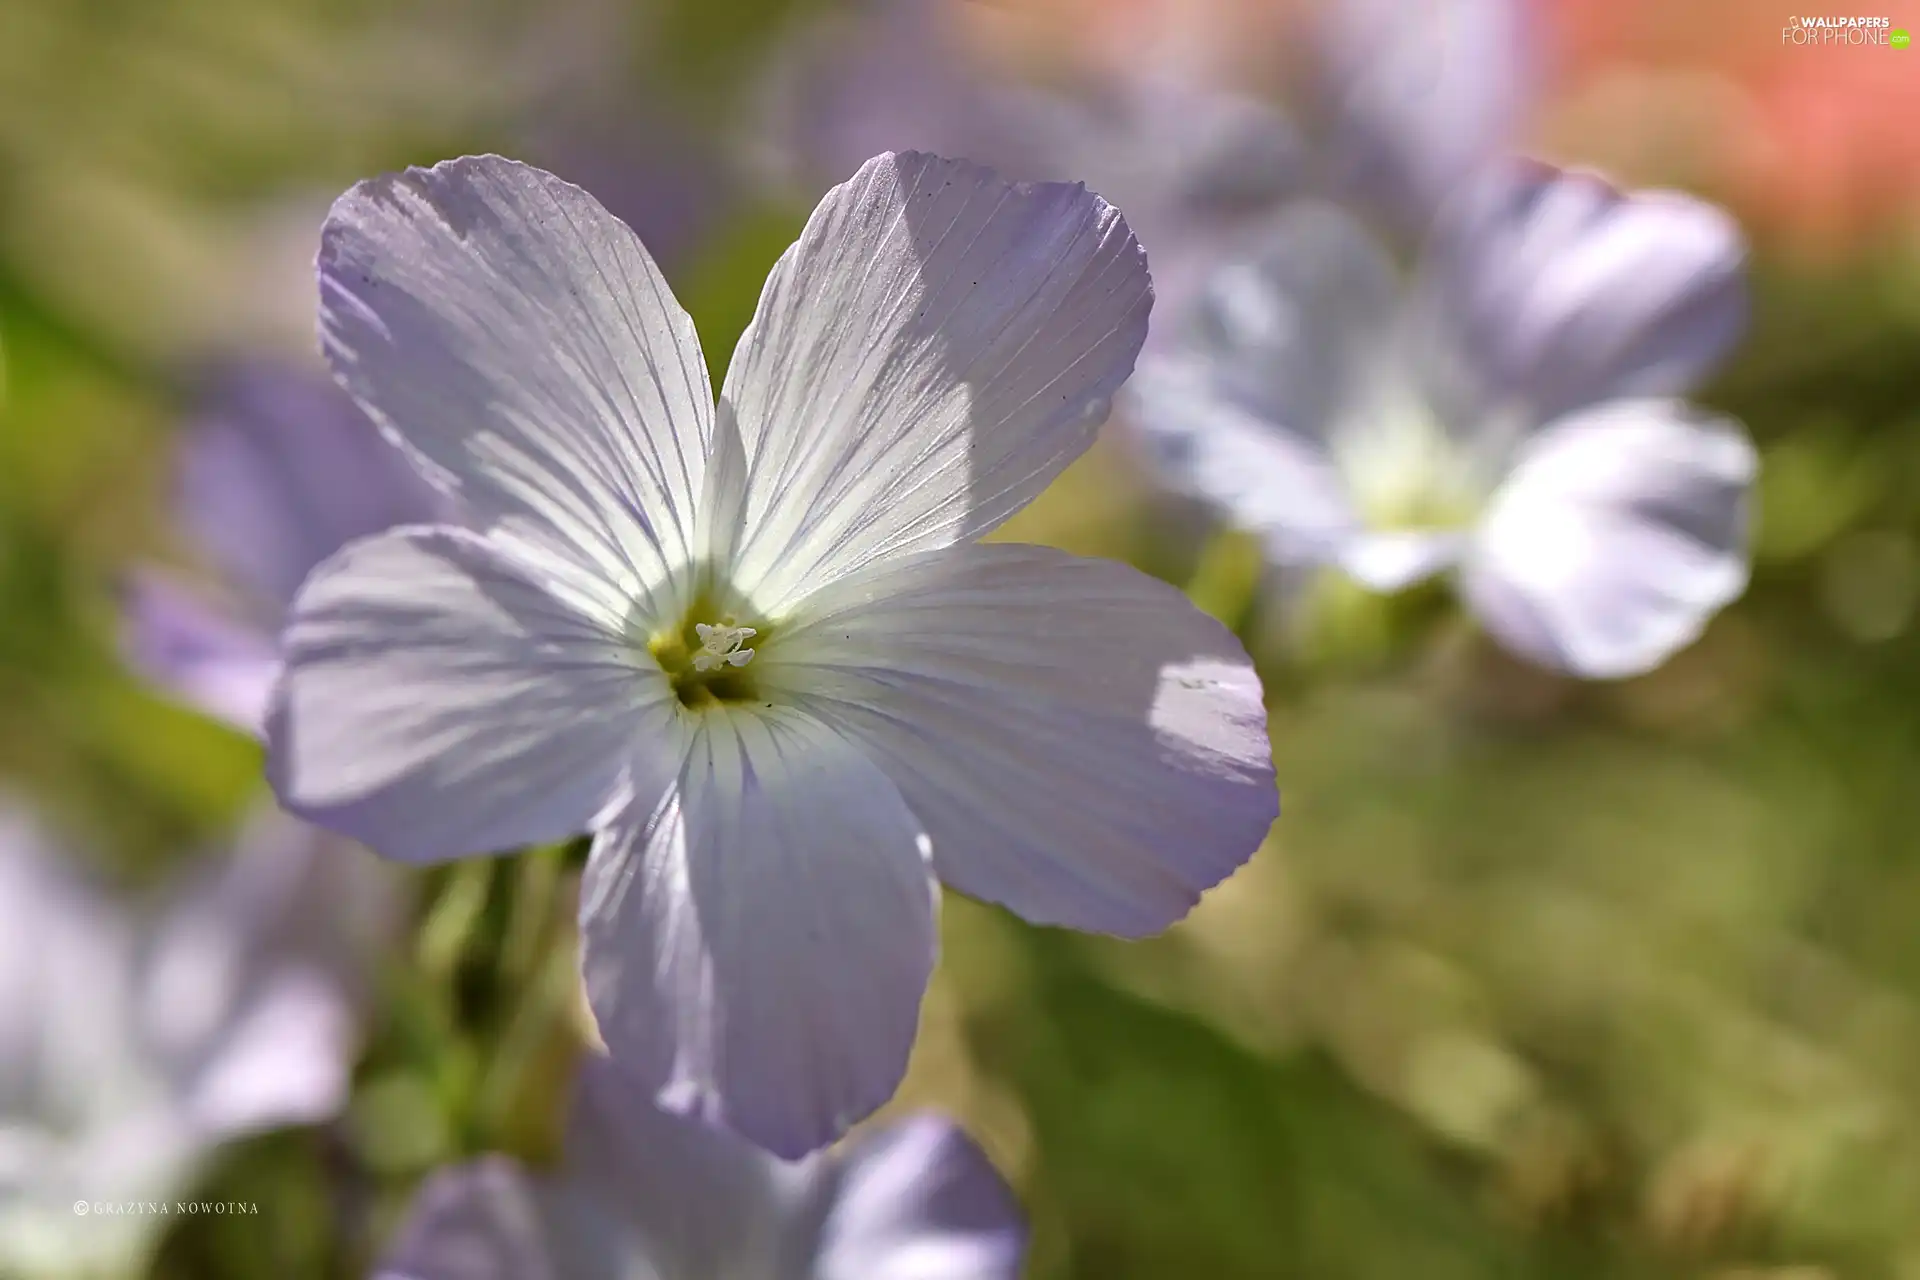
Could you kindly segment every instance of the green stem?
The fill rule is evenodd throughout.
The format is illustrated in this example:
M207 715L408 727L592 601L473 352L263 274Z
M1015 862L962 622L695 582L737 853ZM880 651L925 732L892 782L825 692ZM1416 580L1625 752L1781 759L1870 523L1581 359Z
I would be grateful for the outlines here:
M530 971L551 928L565 850L562 845L532 850L521 857L509 918L502 946L501 966L510 979L521 979Z
M491 859L468 859L454 868L421 927L417 951L418 962L422 970L435 985L444 985L452 976L467 942L485 910L493 869Z
M516 1116L516 1103L524 1093L528 1075L541 1060L557 1028L563 1025L579 978L574 949L565 938L556 938L547 948L537 973L522 989L512 1017L492 1049L477 1100L477 1118L491 1136L499 1136L503 1122L510 1122Z

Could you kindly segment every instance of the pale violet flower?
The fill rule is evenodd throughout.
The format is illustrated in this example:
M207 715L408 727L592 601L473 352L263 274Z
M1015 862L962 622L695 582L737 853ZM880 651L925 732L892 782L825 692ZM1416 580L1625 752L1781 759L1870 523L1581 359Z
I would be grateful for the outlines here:
M591 1059L581 1072L564 1167L538 1175L501 1156L446 1170L429 1181L376 1273L376 1280L912 1280L1017 1280L1025 1250L1025 1219L1011 1192L980 1150L955 1125L927 1114L898 1121L796 1163L782 1162L729 1133L636 1100L603 1060Z
M329 1119L344 1103L359 1036L358 1011L370 948L393 915L389 870L361 851L269 810L260 815L232 856L193 871L152 906L109 893L56 852L21 809L0 808L0 1273L10 1277L140 1275L157 1236L174 1218L125 1208L187 1196L207 1154L221 1142L268 1129Z
M183 437L174 485L174 511L194 550L221 575L232 596L224 600L168 571L144 568L128 584L125 649L135 669L191 706L248 732L259 732L277 665L277 635L292 595L312 567L352 539L398 525L446 519L446 505L336 386L322 376L266 364L247 364L223 373Z
M1455 191L1516 144L1538 72L1536 40L1524 0L1324 0L1313 24L1306 111L1316 126L1309 151L1313 184L1319 192L1370 214L1392 235L1417 241L1424 236Z
M1163 74L1140 73L1069 96L1030 92L1016 96L1027 136L1042 139L1051 159L1045 171L1081 175L1120 204L1153 260L1157 311L1182 310L1214 264L1263 227L1284 202L1300 194L1308 161L1292 123L1260 98L1211 86L1171 69Z
M1129 63L1126 73L1042 88L1016 80L963 53L956 24L971 15L964 0L868 0L821 14L786 43L766 80L755 143L773 152L771 167L790 183L814 189L881 150L910 148L965 155L1020 178L1084 180L1126 211L1129 225L1152 255L1157 310L1182 306L1190 286L1215 256L1299 189L1304 160L1296 130L1284 114L1255 96L1221 89L1201 69L1163 60L1154 49ZM1002 18L1018 24L1022 16L1009 10Z
M1520 163L1489 174L1455 207L1410 281L1356 222L1329 205L1300 205L1276 226L1259 255L1221 269L1172 351L1145 363L1131 387L1134 419L1165 472L1263 540L1280 565L1336 565L1367 586L1389 591L1452 569L1467 603L1496 638L1532 661L1582 676L1621 677L1656 666L1745 588L1749 496L1757 455L1738 427L1676 400L1725 354L1744 327L1743 239L1720 209L1672 192L1621 195L1596 177Z
M1209 269L1236 254L1286 203L1303 198L1333 199L1367 215L1396 237L1420 238L1455 187L1511 147L1530 102L1538 54L1522 0L1322 0L1305 19L1298 46L1248 53L1242 17L1211 18L1175 0L1117 18L1159 31L1119 65L1037 86L966 53L959 25L989 16L969 0L865 0L804 23L775 60L754 140L778 153L774 168L791 181L844 172L879 149L913 147L967 155L1020 177L1085 179L1120 206L1154 262L1158 315L1180 315ZM1291 59L1299 123L1250 83L1236 83L1222 71L1229 65L1277 70ZM1026 17L1011 5L991 16L1019 31Z
M602 1036L631 1078L787 1157L817 1148L889 1097L902 1074L936 949L936 878L1036 921L1135 936L1165 928L1256 848L1278 809L1259 682L1238 642L1171 588L1123 566L1036 547L978 543L1087 447L1143 340L1151 293L1143 255L1116 210L1077 185L1015 185L968 163L911 153L878 156L826 197L772 274L715 404L695 332L635 236L582 191L540 171L490 156L362 183L334 206L320 258L324 346L345 386L436 482L458 493L475 527L402 529L353 543L316 570L293 603L269 729L268 772L287 807L405 861L428 862L593 832L581 903L584 981Z

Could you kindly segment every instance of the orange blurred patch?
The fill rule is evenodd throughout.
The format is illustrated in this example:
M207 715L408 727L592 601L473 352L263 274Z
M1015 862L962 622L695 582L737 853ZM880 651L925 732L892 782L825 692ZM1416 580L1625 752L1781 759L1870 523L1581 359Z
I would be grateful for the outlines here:
M1659 147L1662 132L1654 121L1624 117L1616 123L1598 103L1627 101L1621 83L1693 84L1713 105L1706 177L1745 212L1763 234L1772 233L1804 251L1838 254L1920 212L1920 136L1911 123L1920 117L1920 50L1879 45L1796 44L1782 35L1795 16L1886 17L1893 28L1920 30L1920 5L1911 0L1780 1L1700 0L1681 6L1666 0L1543 0L1556 68L1556 108L1573 148L1591 140L1600 151ZM1642 157L1648 169L1671 172L1657 157Z

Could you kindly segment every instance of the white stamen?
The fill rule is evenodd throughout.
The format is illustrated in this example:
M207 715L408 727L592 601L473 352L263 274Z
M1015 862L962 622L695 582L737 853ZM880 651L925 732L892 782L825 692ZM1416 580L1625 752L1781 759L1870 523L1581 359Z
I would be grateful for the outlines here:
M743 667L753 658L753 649L742 647L745 641L756 634L755 628L697 623L694 628L702 646L691 658L694 670L703 672L716 670L723 666Z

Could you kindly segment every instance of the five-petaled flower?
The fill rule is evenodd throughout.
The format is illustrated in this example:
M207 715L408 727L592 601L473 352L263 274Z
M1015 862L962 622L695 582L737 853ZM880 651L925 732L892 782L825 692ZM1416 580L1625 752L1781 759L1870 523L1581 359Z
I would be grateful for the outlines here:
M1745 588L1749 496L1757 454L1738 427L1678 401L1728 351L1744 327L1743 241L1731 220L1714 206L1671 192L1621 194L1594 176L1517 162L1495 168L1460 194L1412 279L1403 279L1384 250L1346 213L1312 202L1290 208L1255 255L1222 268L1175 347L1145 362L1130 388L1134 419L1167 475L1264 539L1270 558L1284 565L1334 565L1368 587L1389 591L1455 568L1466 603L1503 644L1535 662L1587 678L1634 675L1659 664Z
M787 1157L815 1149L890 1097L903 1071L937 946L934 877L1040 922L1136 936L1163 929L1254 851L1278 810L1259 682L1240 644L1172 589L1121 565L977 539L1031 500L1090 442L1143 342L1152 292L1143 253L1116 210L1078 185L1014 185L973 164L908 152L879 156L827 196L772 274L715 404L694 330L636 237L589 196L548 174L497 158L467 158L360 184L334 206L321 247L322 341L344 386L435 483L458 494L473 528L404 528L353 543L313 572L292 606L268 728L270 777L287 807L405 861L427 862L593 832L581 904L584 981L604 1039L627 1076Z
M377 1280L482 1280L503 1276L573 1280L706 1280L1012 1280L1020 1274L1028 1234L1020 1206L982 1151L954 1125L933 1115L915 1115L798 1162L782 1162L728 1133L633 1099L604 1059L589 1058L581 1070L563 1168L538 1175L502 1156L439 1172L420 1193L411 1215L376 1272Z

